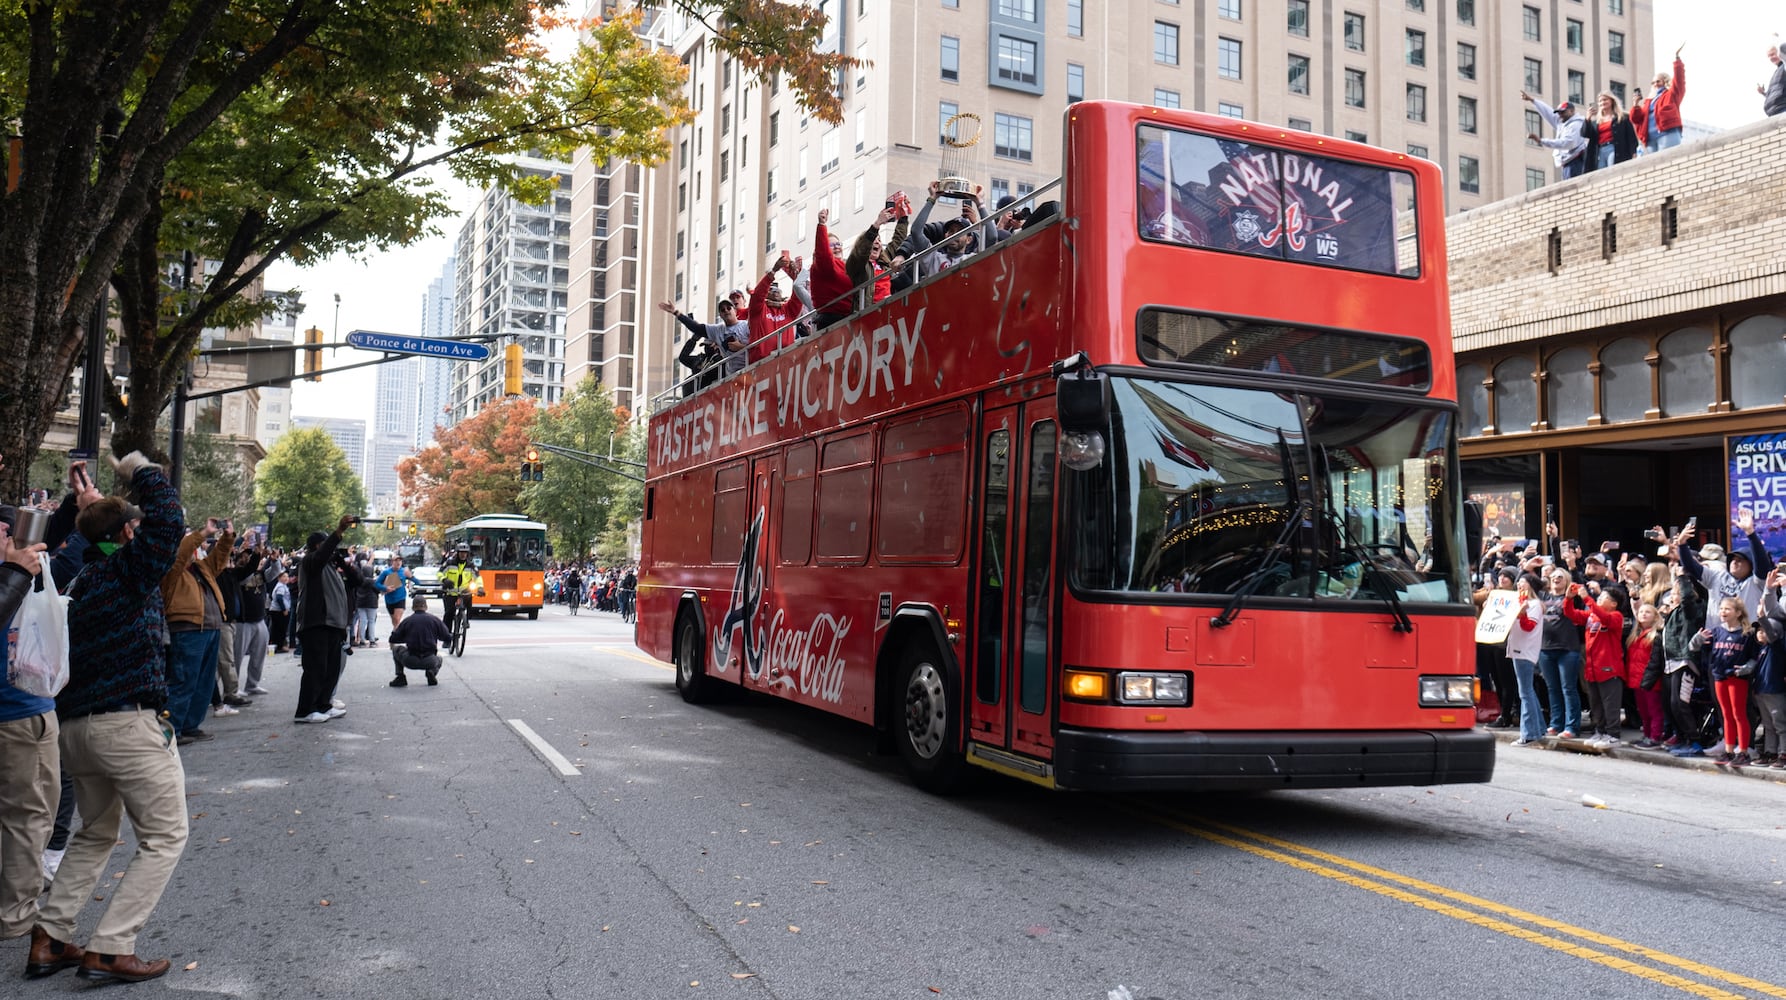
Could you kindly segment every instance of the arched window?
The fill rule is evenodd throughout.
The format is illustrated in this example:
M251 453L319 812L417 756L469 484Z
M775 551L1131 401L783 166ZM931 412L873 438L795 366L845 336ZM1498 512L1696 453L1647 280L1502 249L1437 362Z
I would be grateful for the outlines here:
M1715 400L1714 362L1709 352L1713 335L1703 328L1690 327L1672 332L1660 341L1661 408L1665 416L1683 416L1707 412Z
M1497 429L1502 434L1530 432L1537 419L1536 388L1532 379L1533 369L1530 357L1516 357L1504 361L1495 367L1497 418Z
M1552 355L1547 366L1546 394L1549 419L1551 428L1580 427L1587 425L1589 417L1594 413L1593 380L1587 366L1592 356L1587 348L1571 347Z
M1777 406L1786 401L1786 336L1786 318L1763 313L1744 320L1729 330L1731 378L1731 403L1738 409Z
M1627 337L1610 345L1601 352L1602 369L1603 417L1609 422L1641 421L1651 406L1651 372L1645 359L1648 352L1647 343Z
M1460 366L1457 373L1458 383L1458 396L1461 412L1460 437L1479 437L1487 421L1488 413L1487 389L1483 384L1487 373L1483 367L1471 364Z

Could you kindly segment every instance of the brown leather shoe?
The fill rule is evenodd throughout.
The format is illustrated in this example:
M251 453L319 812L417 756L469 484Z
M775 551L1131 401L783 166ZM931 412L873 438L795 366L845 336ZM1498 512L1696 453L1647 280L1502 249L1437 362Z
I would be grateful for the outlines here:
M43 978L64 969L82 964L85 954L84 950L72 943L57 941L41 928L33 926L31 933L31 942L24 976L29 979Z
M118 956L87 952L76 975L85 980L105 982L109 981L140 982L159 977L165 974L170 968L169 960L161 959L145 962L133 954Z

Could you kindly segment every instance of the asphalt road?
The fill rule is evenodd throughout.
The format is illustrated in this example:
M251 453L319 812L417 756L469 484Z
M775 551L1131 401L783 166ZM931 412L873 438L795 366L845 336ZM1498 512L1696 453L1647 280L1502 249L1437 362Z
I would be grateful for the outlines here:
M216 741L185 748L193 839L138 949L176 964L166 979L127 988L133 998L197 994L266 998L626 997L897 998L1519 997L1786 997L1786 785L1621 760L1505 748L1493 785L1216 796L1120 797L1051 793L989 775L951 800L923 794L854 725L768 701L696 709L678 699L668 669L640 655L613 615L549 611L537 622L478 619L467 655L446 668L439 687L388 688L389 654L365 649L351 659L341 690L349 714L323 726L292 726L296 660L279 658L266 682L276 693L235 717L210 722ZM20 997L85 991L66 973L6 991ZM24 942L0 943L0 962L23 967ZM112 871L121 871L132 842L126 833Z

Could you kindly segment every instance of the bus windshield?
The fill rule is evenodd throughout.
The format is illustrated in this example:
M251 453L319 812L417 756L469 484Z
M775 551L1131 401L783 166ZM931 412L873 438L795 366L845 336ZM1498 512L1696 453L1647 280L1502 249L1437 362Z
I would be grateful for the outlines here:
M1137 129L1137 193L1140 234L1146 240L1408 277L1419 275L1417 231L1414 220L1414 178L1408 172L1154 126Z
M1417 604L1469 604L1459 526L1461 514L1453 412L1430 403L1114 377L1109 458L1093 470L1070 475L1074 548L1073 581L1079 589L1225 597L1243 591L1263 599L1396 600Z
M544 533L537 529L523 529L478 526L468 529L464 539L470 547L473 564L481 570L503 569L544 570Z

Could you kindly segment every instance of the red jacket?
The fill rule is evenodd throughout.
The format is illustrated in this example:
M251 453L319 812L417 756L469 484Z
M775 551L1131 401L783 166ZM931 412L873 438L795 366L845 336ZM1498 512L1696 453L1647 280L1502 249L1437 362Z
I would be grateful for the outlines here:
M1673 82L1669 88L1655 93L1647 101L1640 101L1633 108L1632 118L1640 142L1649 142L1649 132L1661 132L1682 128L1680 107L1685 95L1684 63L1677 57L1673 65ZM1636 112L1639 107L1647 108L1647 114L1641 116Z
M1638 633L1632 640L1626 652L1626 663L1625 680L1628 687L1635 690L1642 686L1642 680L1650 662L1653 638L1651 633Z
M787 299L777 306L770 306L767 300L768 291L775 278L774 271L769 271L759 282L750 295L747 314L750 336L748 363L760 361L782 347L792 346L796 338L796 329L792 324L803 308L796 300ZM814 270L815 283L818 272Z
M1584 668L1584 679L1595 682L1625 677L1626 671L1626 653L1623 642L1623 617L1619 612L1602 609L1597 602L1587 604L1588 621L1586 625Z
M852 286L845 269L845 262L833 254L830 247L830 238L826 225L818 224L816 232L816 243L811 267L811 295L815 310L827 314L847 314L853 312L850 298L844 297Z

